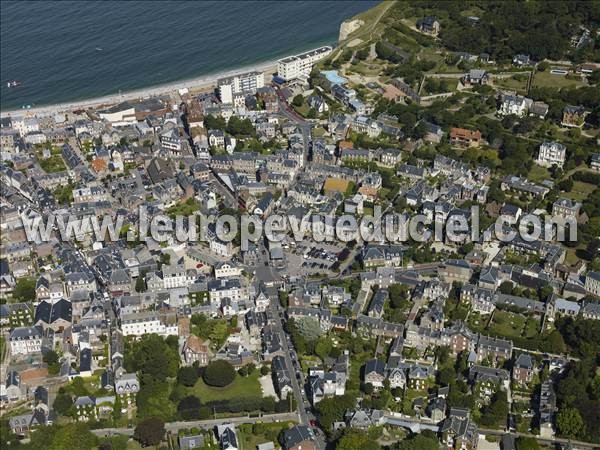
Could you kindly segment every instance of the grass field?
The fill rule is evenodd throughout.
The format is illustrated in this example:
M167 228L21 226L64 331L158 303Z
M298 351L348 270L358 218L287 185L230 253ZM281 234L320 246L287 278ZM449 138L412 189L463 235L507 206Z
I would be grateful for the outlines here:
M579 181L574 181L572 190L567 193L562 194L568 198L575 201L581 201L589 197L590 194L596 189L595 185Z
M569 79L565 76L559 75L554 75L550 73L550 68L544 72L536 72L533 82L533 87L551 87L555 88L572 87L578 87L583 85L583 82L580 80L573 80Z
M200 378L195 385L189 389L189 393L199 397L203 403L221 400L229 400L239 398L258 397L262 397L262 392L260 384L258 380L260 372L256 371L251 376L244 377L237 375L233 383L223 388L217 388L211 387L205 384Z
M497 309L494 313L493 318L488 328L491 331L500 335L508 337L533 337L539 334L539 325L537 320L532 318L527 318L523 315Z
M502 88L516 91L519 93L525 93L527 85L527 74L518 74L510 77L504 78L494 78L494 86Z

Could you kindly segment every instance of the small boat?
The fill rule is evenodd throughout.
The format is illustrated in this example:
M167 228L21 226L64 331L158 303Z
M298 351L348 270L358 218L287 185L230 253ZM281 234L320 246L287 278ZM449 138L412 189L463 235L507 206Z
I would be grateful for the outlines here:
M96 47L96 51L102 51L103 49L99 47Z
M7 87L9 88L13 87L17 87L21 85L21 82L18 80L11 80L7 82Z

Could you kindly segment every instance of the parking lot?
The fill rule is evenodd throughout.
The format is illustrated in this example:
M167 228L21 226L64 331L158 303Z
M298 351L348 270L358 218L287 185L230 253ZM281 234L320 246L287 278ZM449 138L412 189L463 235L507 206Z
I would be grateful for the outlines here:
M304 274L325 274L338 273L335 264L339 261L339 256L346 247L344 242L322 243L310 241L306 241L294 247L286 248L286 255L288 271L290 276L296 276Z

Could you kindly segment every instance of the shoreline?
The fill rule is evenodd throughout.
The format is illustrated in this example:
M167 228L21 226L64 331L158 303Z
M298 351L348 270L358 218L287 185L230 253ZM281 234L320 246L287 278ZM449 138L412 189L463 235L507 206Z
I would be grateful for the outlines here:
M41 106L37 106L27 109L17 109L0 111L0 117L17 117L29 115L44 114L51 114L65 112L69 112L78 109L96 108L105 105L110 105L119 103L125 101L129 101L167 94L186 88L190 90L203 89L209 88L216 85L218 79L227 77L246 72L255 71L259 71L270 74L276 72L277 64L277 60L272 60L261 63L258 63L211 74L202 75L194 78L171 82L160 85L151 86L130 91L82 100L77 100Z

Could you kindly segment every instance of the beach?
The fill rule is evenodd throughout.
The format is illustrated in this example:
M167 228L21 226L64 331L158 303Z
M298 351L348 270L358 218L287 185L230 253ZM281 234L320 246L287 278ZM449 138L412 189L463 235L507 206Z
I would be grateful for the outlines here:
M277 61L266 62L199 77L147 88L89 99L43 106L34 107L26 109L18 109L0 112L1 117L32 115L42 115L66 112L82 109L98 108L104 106L112 105L125 101L130 101L174 93L182 89L195 90L204 90L216 86L218 79L250 71L257 71L264 72L266 81L270 80L272 74L277 71Z

